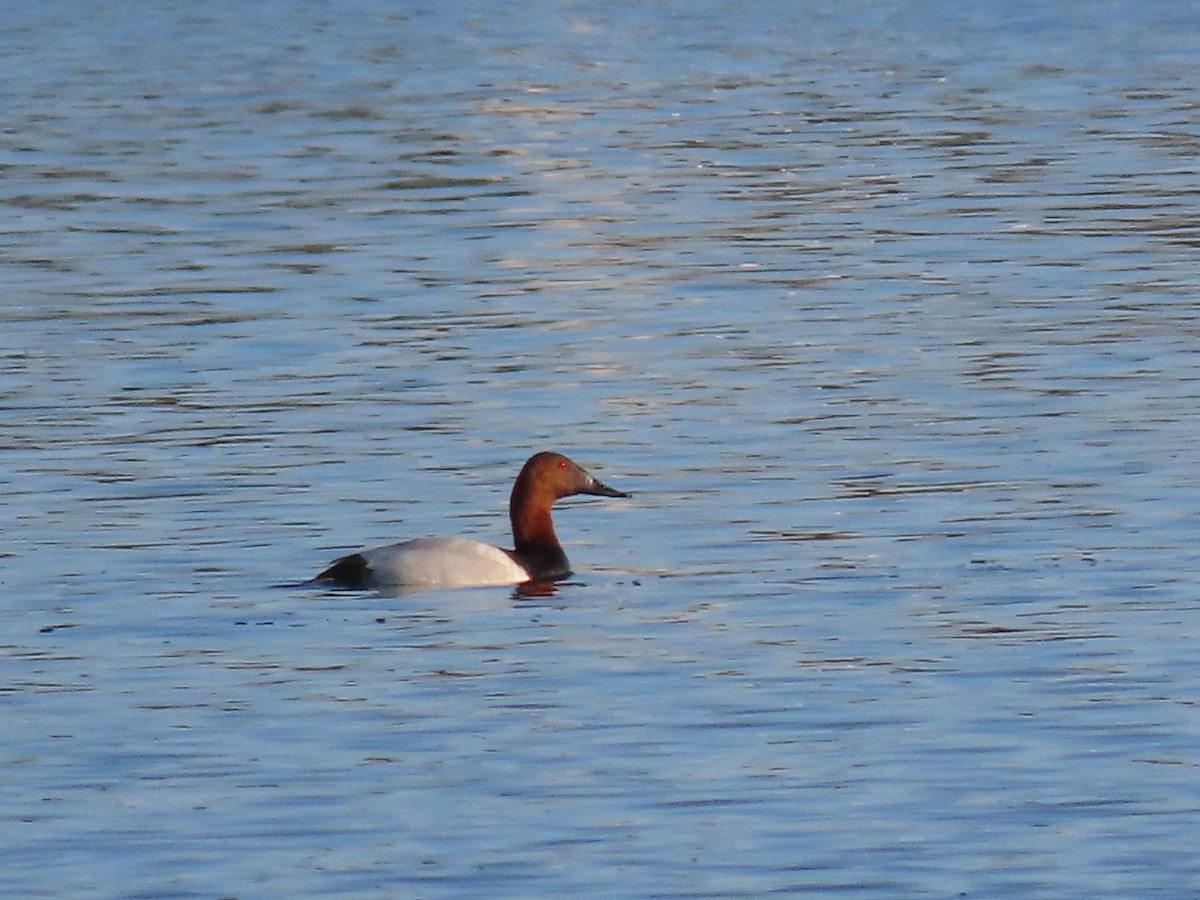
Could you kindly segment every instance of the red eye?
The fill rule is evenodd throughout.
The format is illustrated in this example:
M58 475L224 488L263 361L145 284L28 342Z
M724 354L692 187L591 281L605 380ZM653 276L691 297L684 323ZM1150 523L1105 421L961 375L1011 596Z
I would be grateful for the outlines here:
M567 468L567 464L565 460L561 460L557 463L560 469L565 469Z

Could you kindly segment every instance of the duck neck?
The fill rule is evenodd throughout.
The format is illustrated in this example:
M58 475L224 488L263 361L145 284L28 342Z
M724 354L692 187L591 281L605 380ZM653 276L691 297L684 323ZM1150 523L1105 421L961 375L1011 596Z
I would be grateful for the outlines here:
M568 561L554 530L550 511L554 497L520 495L515 490L510 506L510 517L514 542L514 555L527 569L534 580L547 580L564 577L570 573Z

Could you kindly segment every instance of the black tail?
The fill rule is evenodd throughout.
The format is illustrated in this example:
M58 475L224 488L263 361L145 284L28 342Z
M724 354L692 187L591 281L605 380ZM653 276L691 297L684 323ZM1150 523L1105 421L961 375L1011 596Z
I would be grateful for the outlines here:
M353 554L341 558L337 560L313 579L314 583L331 585L349 588L365 588L369 586L369 579L370 569L366 560L361 554Z

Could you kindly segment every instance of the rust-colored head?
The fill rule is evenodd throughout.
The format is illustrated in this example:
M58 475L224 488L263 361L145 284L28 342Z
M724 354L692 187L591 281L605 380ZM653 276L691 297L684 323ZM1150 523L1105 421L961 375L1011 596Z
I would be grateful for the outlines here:
M550 515L551 508L557 499L578 494L586 494L611 497L627 497L631 495L606 486L580 466L565 456L554 452L540 452L528 459L517 478L510 499L510 514L517 551L523 551L534 545L558 547Z
M629 497L627 493L616 490L602 483L580 466L565 456L554 452L540 452L531 457L525 464L514 485L512 499L515 503L525 497L540 496L550 496L556 499L577 494L587 494L612 497Z

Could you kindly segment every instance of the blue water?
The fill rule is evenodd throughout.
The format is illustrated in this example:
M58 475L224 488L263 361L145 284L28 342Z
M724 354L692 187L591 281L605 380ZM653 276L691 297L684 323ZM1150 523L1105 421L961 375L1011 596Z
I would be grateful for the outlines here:
M1198 593L1200 246L1200 6L1194 3L852 4L788 11L725 0L687 4L386 4L15 4L0 14L0 272L0 528L0 894L16 897L344 897L1185 896L1200 892L1200 597ZM378 596L294 587L344 551L423 534L456 533L504 544L508 489L524 458L544 447L566 451L632 500L564 500L555 519L577 574L546 598L488 589Z

